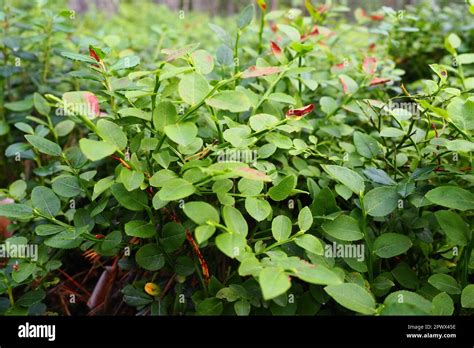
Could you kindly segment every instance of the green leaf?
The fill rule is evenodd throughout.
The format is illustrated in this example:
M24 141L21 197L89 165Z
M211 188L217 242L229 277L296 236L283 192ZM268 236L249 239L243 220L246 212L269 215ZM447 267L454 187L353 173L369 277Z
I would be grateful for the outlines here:
M448 114L454 124L460 128L465 131L474 130L474 100L471 98L467 100L460 98L454 98L453 101L448 104L447 109Z
M320 240L314 236L309 234L305 234L303 235L298 237L294 240L297 245L309 252L318 255L323 255L324 253L324 249L322 244Z
M301 261L301 265L293 270L295 276L306 282L313 284L323 285L327 285L340 284L344 282L339 275L334 271L329 269L321 264L314 265L303 261Z
M194 105L199 103L206 97L210 90L209 84L205 78L200 74L195 72L184 75L181 79L178 86L178 90L179 94L183 101L190 105Z
M150 271L156 271L162 268L165 264L165 260L163 255L158 245L156 244L146 244L139 249L135 255L135 259L138 265L143 268Z
M97 64L97 61L89 56L87 55L78 54L73 52L61 52L61 56L71 60L85 62L91 64Z
M120 180L124 186L127 190L128 191L132 191L139 188L142 183L143 183L144 179L144 173L133 170L131 170L124 168L123 167L120 173Z
M101 245L102 250L106 251L111 250L119 246L122 240L122 235L121 231L114 231L106 235Z
M452 276L445 274L435 274L431 276L430 276L427 282L439 290L454 295L461 294L461 289L457 282Z
M65 231L66 229L65 227L51 224L41 224L43 225L38 225L35 229L35 233L40 236L46 236L56 234Z
M114 183L114 178L113 176L109 176L101 179L94 185L92 200L94 200L102 193L111 187Z
M375 254L382 258L390 258L401 254L407 251L412 245L411 239L404 235L393 233L385 233L378 237L375 241L373 246Z
M266 219L272 212L272 208L268 201L261 199L253 197L247 197L245 200L245 207L250 216L251 216L257 221L262 221Z
M380 146L378 142L374 138L369 135L356 131L353 137L354 144L358 153L364 157L370 159L377 157L381 152Z
M272 101L274 101L280 103L295 105L296 104L296 100L291 96L287 94L283 93L276 92L269 95L268 99Z
M37 290L30 291L21 296L16 302L15 304L21 306L25 307L29 307L33 305L41 302L46 296L46 295L45 291L41 289L37 289Z
M291 41L300 41L301 37L301 36L298 30L294 27L289 25L283 24L278 24L278 30L282 31Z
M195 192L195 187L191 183L186 180L181 178L172 179L164 183L163 188L159 191L158 196L161 200L166 201L172 201L181 199L187 197L191 195Z
M128 284L123 288L122 292L124 295L124 300L128 305L133 306L139 307L148 305L152 302L152 298L145 293L144 291L137 289L132 285Z
M157 105L154 111L153 116L153 124L156 130L160 131L164 131L164 127L170 125L175 124L178 120L176 108L173 103L167 101L163 101Z
M250 302L244 299L240 299L234 303L234 309L237 315L240 316L245 316L249 315L251 307Z
M447 79L448 75L447 70L443 65L435 64L429 64L430 68L437 74L441 81L441 82L445 83Z
M38 93L34 93L33 99L34 101L34 105L39 114L48 117L51 110L51 108L44 97Z
M244 236L240 234L236 233L223 233L216 237L215 242L217 247L226 255L231 258L240 257L243 253L247 244L247 242Z
M233 207L229 206L225 206L223 209L223 218L226 225L229 229L235 233L242 235L244 237L246 237L248 233L248 227L247 223L242 215L239 210Z
M284 200L290 195L292 191L296 186L296 177L292 175L289 175L284 178L276 185L270 188L268 192L268 194L272 200L276 201L280 201Z
M26 188L27 190L27 185L25 181L20 179L21 180L17 180L10 184L9 189L9 194L13 197L17 199L21 199L25 194Z
M463 308L474 308L474 284L468 284L463 290L461 296L461 304Z
M113 122L104 119L100 119L97 123L97 129L98 127L100 137L105 141L110 144L115 145L118 150L123 150L127 145L127 139L126 134L122 131L121 127Z
M118 183L111 186L111 190L112 194L119 203L119 204L129 210L136 211L141 211L148 207L148 200L146 195L142 190L127 191L125 187L121 184Z
M349 216L345 215L340 215L332 221L328 221L323 223L322 228L328 235L337 239L345 241L354 241L359 240L363 238L363 234L359 228L359 224L357 220Z
M206 100L206 104L215 108L223 110L227 110L235 113L247 111L251 106L250 101L246 94L242 92L238 91L223 91L214 95Z
M275 267L269 267L262 270L259 275L259 282L264 300L269 300L285 293L291 286L291 282L288 275L285 273L284 269Z
M237 24L239 29L242 29L248 26L252 22L254 15L254 5L250 4L243 9L239 15Z
M59 137L63 137L69 134L74 128L76 124L71 120L65 120L58 123L54 126L54 128L56 132Z
M31 197L32 203L35 208L43 214L49 217L54 217L60 212L61 208L61 203L59 199L52 190L46 187L42 186L37 186L32 190Z
M92 140L82 138L79 142L80 148L83 153L89 160L93 161L97 161L114 154L116 150L116 146L107 142L101 141Z
M364 288L356 284L352 283L342 283L344 284L332 285L327 285L324 289L334 300L344 307L356 312L368 315L371 315L375 313L375 301L372 295Z
M385 127L385 128L381 130L380 135L381 137L385 137L392 138L401 137L405 135L405 132L402 130L397 128L391 127Z
M135 220L134 220L125 224L125 233L129 236L134 237L145 238L149 238L153 237L156 233L155 226L154 228L153 224L145 221Z
M140 57L135 55L130 55L122 57L114 64L110 68L111 71L115 71L132 68L140 64Z
M255 196L259 194L262 190L264 186L263 182L261 181L253 180L245 178L243 178L239 180L238 187L239 190L242 194L250 196Z
M22 204L3 204L5 205L0 205L0 216L7 217L5 218L20 219L29 219L33 217L33 212L32 208L26 205Z
M328 114L330 114L336 110L338 106L336 100L330 97L325 96L320 99L321 110L325 113Z
M453 186L442 186L433 189L426 193L425 197L431 202L438 205L446 207L463 211L470 210L474 209L474 195L473 193L459 187Z
M208 298L198 303L196 307L196 311L198 315L209 316L216 316L222 314L223 310L223 305L221 301L219 299L215 298Z
M35 135L25 135L26 140L34 147L39 151L42 153L53 156L61 156L62 150L60 146L53 142L42 137Z
M184 203L183 210L187 217L191 219L194 222L199 225L205 225L209 221L217 223L219 222L219 214L217 210L213 206L208 203L199 201L192 202Z
M191 55L194 65L198 73L200 73L204 75L211 73L214 67L214 60L211 54L205 50L195 50Z
M467 153L473 151L474 151L474 143L470 141L461 139L457 139L455 140L447 141L445 144L446 148L450 151L455 152L463 152Z
M151 121L152 117L151 113L142 110L137 108L123 108L118 111L119 114L123 117L134 117L145 120L146 121Z
M397 305L401 306L402 305L409 305L414 307L418 309L427 314L430 314L432 310L432 303L428 300L422 296L416 293L404 290L400 290L392 293L386 297L384 303L386 306Z
M286 216L284 215L279 215L273 219L271 227L273 237L278 242L287 240L289 237L291 233L292 227L292 223L290 219Z
M273 127L279 121L278 118L272 115L260 113L252 116L249 119L249 124L251 128L255 131L261 131L265 129L269 129Z
M194 231L197 243L201 244L208 240L209 238L213 236L216 230L217 229L213 226L206 225L203 225L196 227L195 231Z
M452 299L447 293L443 292L435 296L432 301L433 306L433 310L432 310L434 315L443 316L449 316L453 314L454 310L454 304Z
M376 217L381 217L385 216L389 214L397 208L399 196L396 187L385 186L383 187L377 187L371 190L365 195L364 200L364 208L368 215Z
M446 210L442 210L434 213L435 216L439 224L449 239L450 240L457 245L462 246L466 246L471 237L471 232L468 224L463 220L461 216L454 212Z
M465 54L460 54L457 58L458 63L463 64L473 64L474 62L474 53L463 53Z
M82 238L79 236L85 231L80 229L73 230L66 230L62 232L56 234L49 238L44 241L44 244L52 248L63 249L70 249L77 248L82 242Z
M372 181L379 184L386 185L395 185L396 183L385 171L380 169L374 168L367 168L363 170L363 174Z
M52 182L52 188L55 193L59 196L68 198L77 196L85 192L84 191L81 186L77 177L69 175L62 175L55 178Z
M173 222L169 222L163 226L162 234L161 243L165 252L171 253L181 247L185 240L186 239L185 230L183 226L177 223Z
M323 169L332 177L350 189L356 194L358 195L364 192L365 188L364 179L357 173L348 168L340 166L334 165L323 165Z
M177 174L173 171L166 169L162 169L154 174L149 180L150 184L151 185L155 187L161 187L168 181L172 179L178 178Z
M299 213L298 218L298 225L301 231L306 231L310 229L313 223L313 216L309 207L305 206Z
M164 127L165 134L173 141L179 144L179 145L186 146L192 143L196 137L198 130L195 124L191 122L184 122L186 123L168 125Z
M18 266L18 270L13 270L12 273L12 277L15 282L20 283L24 281L31 276L36 269L36 265L34 263L30 263L24 262L25 263L20 263Z

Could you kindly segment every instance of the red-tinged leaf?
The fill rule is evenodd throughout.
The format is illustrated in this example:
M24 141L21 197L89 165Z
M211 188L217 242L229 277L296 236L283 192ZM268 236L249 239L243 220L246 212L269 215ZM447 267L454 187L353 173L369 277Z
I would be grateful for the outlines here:
M276 31L277 33L278 28L276 24L274 23L272 23L270 27L271 27L271 31L275 33Z
M347 85L341 76L340 78L339 76L339 80L342 86L343 90L343 91L346 95L348 93L348 89Z
M376 46L376 45L375 43L371 43L368 48L368 49L369 52L373 52L375 50Z
M198 45L188 45L188 46L178 49L162 49L162 51L160 51L166 55L167 55L165 61L168 62L174 61L176 59L183 56L188 53L189 53L194 50L197 46Z
M325 41L321 40L322 41L317 42L317 44L323 47L327 47L327 43Z
M344 69L346 67L346 63L344 62L337 64L332 67L335 69L341 70Z
M320 6L315 10L320 14L322 14L328 11L330 7L330 6L325 4Z
M375 73L377 66L377 61L375 57L365 57L363 63L363 71L366 73L371 75Z
M300 118L308 114L313 111L314 107L314 105L312 104L310 104L306 106L301 108L295 109L291 109L286 112L286 117L291 118Z
M8 231L8 227L11 223L12 222L8 219L4 217L0 216L0 237L4 238L8 238L12 236L13 232L12 231ZM0 205L11 204L15 202L12 198L5 198L1 200L0 201Z
M319 30L317 26L314 26L310 33L310 35L317 35L319 34Z
M94 94L90 92L86 92L85 94L84 92L84 97L86 101L86 102L89 106L91 111L97 116L101 113L100 112L99 102L97 98Z
M392 80L385 78L373 78L370 83L370 86L374 86L384 84L389 82Z
M65 106L66 112L72 112L78 115L82 115L92 119L100 115L100 111L99 102L97 98L93 93L86 91L76 91L72 92L67 92L63 94L63 99Z
M260 7L263 12L265 12L267 8L266 1L264 0L257 0L257 3L259 7Z
M100 62L100 58L99 57L92 46L89 46L89 53L90 57L91 57L98 62Z
M317 26L314 26L310 32L308 33L310 34L305 34L301 35L300 40L302 41L306 40L309 36L313 36L318 35L320 34L319 30Z
M270 177L264 173L252 168L248 167L243 167L235 169L235 172L242 177L248 179L253 180L270 182L272 181Z
M5 198L1 200L0 201L0 205L11 204L13 204L15 201L11 198Z
M246 70L242 73L241 77L245 79L246 78L250 78L270 75L278 73L281 71L281 67L263 67L251 66Z
M370 17L371 20L376 21L382 21L384 19L384 15L382 14L371 14Z
M271 41L271 48L274 55L278 57L279 56L282 54L282 49L273 41Z

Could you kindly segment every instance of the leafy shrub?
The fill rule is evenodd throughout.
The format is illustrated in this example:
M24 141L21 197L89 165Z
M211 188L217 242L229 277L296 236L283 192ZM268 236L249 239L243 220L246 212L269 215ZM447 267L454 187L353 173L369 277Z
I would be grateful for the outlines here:
M116 25L131 26L137 22L128 16L113 18L98 31L97 13L81 18L82 30L68 20L74 13L38 7L21 12L7 7L0 18L7 23L32 22L38 12L47 13L31 31L51 28L45 34L8 36L2 54L7 64L11 61L12 42L26 42L24 50L43 47L41 59L32 58L26 70L5 64L2 84L8 87L2 134L12 142L5 150L5 168L14 179L0 192L5 199L0 214L12 221L4 239L10 245L39 245L36 261L11 256L0 272L0 310L7 314L45 314L46 292L68 271L74 272L83 251L93 262L111 265L103 274L130 275L124 283L115 278L125 302L140 314L247 314L301 315L355 313L368 315L471 314L474 306L472 215L474 202L472 169L474 98L472 91L474 54L458 50L464 43L454 32L442 39L445 49L443 61L429 65L430 78L403 86L404 71L394 62L392 43L381 34L342 20L343 6L316 7L306 1L306 10L268 11L263 0L245 7L232 26L225 21L226 29L214 23L190 36L209 41L209 47L186 41L186 36L203 19L199 16L189 18L194 25L173 32L170 28L172 14L163 9L164 25L154 25L156 12L143 18L150 28L122 39ZM389 24L394 20L388 12L384 18L372 14L367 20ZM207 39L212 31L217 38Z

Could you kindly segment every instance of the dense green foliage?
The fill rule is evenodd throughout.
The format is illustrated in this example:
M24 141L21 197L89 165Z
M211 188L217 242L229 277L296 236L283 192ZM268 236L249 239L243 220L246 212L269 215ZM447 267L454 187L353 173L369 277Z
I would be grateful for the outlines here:
M245 7L237 17L211 19L199 13L172 12L144 1L137 8L123 4L119 14L110 17L95 11L77 15L54 1L40 1L21 8L6 4L0 12L3 27L0 122L2 177L0 215L12 222L0 237L4 245L39 245L37 259L9 257L0 270L0 312L7 314L43 314L47 312L82 314L84 309L77 304L61 305L58 283L90 266L84 266L84 253L89 256L95 270L108 265L114 281L112 288L98 289L134 308L138 314L258 315L323 315L346 314L383 315L472 315L474 306L473 165L474 99L473 5L462 4L440 9L427 4L396 11L386 7L375 13L355 10L355 21L347 21L349 8L337 5L315 6L308 0L302 8L269 11L260 0ZM82 302L91 301L80 288Z

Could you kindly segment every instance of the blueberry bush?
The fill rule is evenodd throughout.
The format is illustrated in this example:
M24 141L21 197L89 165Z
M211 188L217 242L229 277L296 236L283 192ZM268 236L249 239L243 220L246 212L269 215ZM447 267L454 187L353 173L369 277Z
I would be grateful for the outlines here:
M1 215L0 313L7 315L79 315L83 314L176 315L472 315L474 306L474 176L472 171L474 144L474 2L435 6L428 2L398 10L385 7L376 12L349 9L341 2L301 1L301 7L270 9L265 0L249 1L235 18L212 18L197 12L172 11L149 2L122 3L116 15L95 10L76 14L62 1L5 1L0 13L2 31L0 81Z

